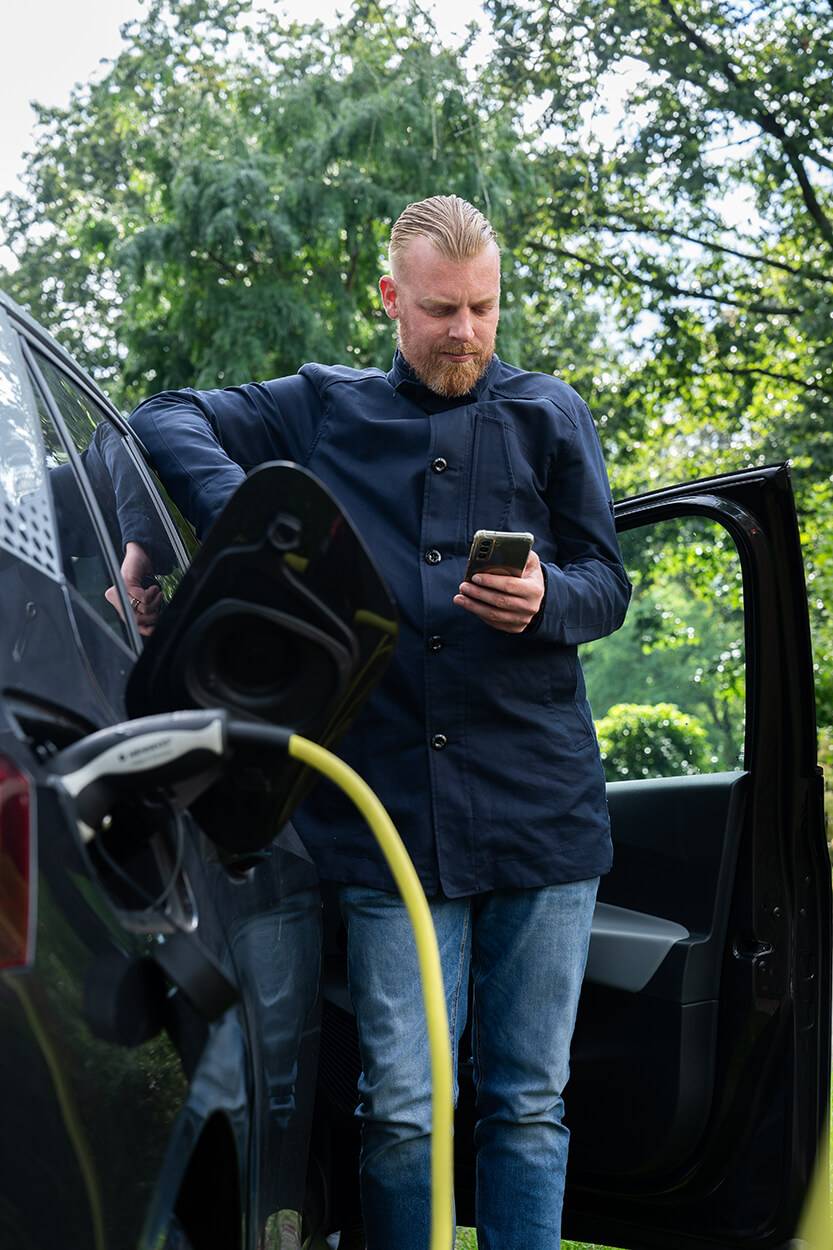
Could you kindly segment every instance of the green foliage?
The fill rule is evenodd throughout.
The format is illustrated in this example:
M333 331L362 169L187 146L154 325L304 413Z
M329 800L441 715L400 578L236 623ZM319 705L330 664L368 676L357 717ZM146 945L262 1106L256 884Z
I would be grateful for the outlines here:
M696 718L708 733L710 770L742 768L745 706L745 656L741 566L733 542L721 525L703 517L682 517L649 527L630 530L621 535L622 554L635 589L625 625L611 637L581 648L589 698L597 720L616 703L670 703Z
M830 333L833 232L830 71L833 19L828 0L774 0L754 5L714 0L683 6L667 0L535 0L490 0L499 35L499 63L506 93L545 100L543 123L560 128L559 142L539 152L552 174L535 247L544 264L557 265L614 296L619 331L644 329L646 373L639 386L659 416L673 397L683 412L695 397L698 418L710 414L717 430L725 431L727 414L770 430L773 416L796 422L796 433L821 439L825 467L833 466L829 407L833 391L833 346ZM624 118L611 138L599 138L611 91L629 68L637 70L625 99Z
M681 711L676 705L669 703L650 704L615 704L596 725L607 779L616 780L688 775L712 771L711 756L706 730L698 719Z
M547 196L529 209L529 259L544 289L555 271L562 286L578 285L608 308L611 340L623 346L624 367L606 366L589 394L607 440L613 487L621 494L689 477L791 458L795 468L816 649L820 719L833 720L833 530L829 523L833 466L833 115L833 11L828 0L697 0L486 0L498 32L496 69L508 99L539 102L541 135L554 137L537 148L538 163L549 170ZM624 98L622 121L614 127L607 112L612 94Z
M458 1228L455 1250L477 1250L477 1239L475 1229ZM607 1250L609 1248L571 1241L562 1241L562 1250ZM538 1248L531 1245L530 1250L538 1250Z
M310 358L387 365L392 351L392 331L375 294L390 224L409 200L443 189L459 193L490 211L503 234L511 235L512 205L530 192L537 174L525 155L516 109L491 107L472 88L460 54L438 46L434 31L417 8L400 16L371 4L356 6L350 19L334 30L290 24L272 12L253 19L237 0L213 0L181 5L155 0L146 19L127 28L127 46L101 81L76 93L66 109L41 110L41 140L28 168L28 195L12 200L10 240L21 265L4 283L107 381L118 400L131 404L153 390L186 385L211 386L288 373ZM525 336L525 275L507 265L504 339L512 356Z

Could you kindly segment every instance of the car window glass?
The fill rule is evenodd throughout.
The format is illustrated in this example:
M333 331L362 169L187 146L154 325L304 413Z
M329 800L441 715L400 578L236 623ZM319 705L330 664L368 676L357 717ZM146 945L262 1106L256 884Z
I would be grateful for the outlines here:
M745 718L745 669L742 571L735 543L724 527L709 518L688 516L627 531L620 537L623 558L635 589L625 624L616 634L580 649L582 664L608 781L715 772L742 768Z
M167 491L153 467L148 464L148 470L154 482L158 495L178 533L181 541L190 559L192 559L200 545L193 526L186 519Z
M181 579L183 568L167 534L159 511L126 446L124 437L80 387L49 360L39 355L38 364L78 451L119 559L123 559L128 543L138 544L145 558L142 565L141 586L146 589L155 585L161 589L161 606L169 601ZM136 618L141 633L149 632L141 615ZM127 586L128 598L134 598L135 587Z
M127 642L128 636L122 618L113 601L114 577L103 550L90 514L84 502L78 482L67 452L52 420L38 386L33 385L44 443L47 472L53 501L62 568L70 587L122 641Z
M59 577L60 568L37 416L19 341L2 307L0 307L0 551L24 561L53 578Z

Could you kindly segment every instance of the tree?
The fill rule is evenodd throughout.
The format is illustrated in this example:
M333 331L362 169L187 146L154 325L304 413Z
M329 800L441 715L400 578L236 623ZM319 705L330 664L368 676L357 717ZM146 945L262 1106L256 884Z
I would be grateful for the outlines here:
M819 709L824 722L833 720L833 540L828 519L833 501L833 99L833 11L828 0L760 0L488 0L498 35L496 62L507 98L543 101L537 161L550 171L546 198L528 206L529 256L543 286L551 269L603 300L626 363L599 376L593 405L607 435L615 485L622 492L710 472L792 457L796 473L817 654ZM609 98L626 82L622 120L611 137L603 126Z
M730 770L743 766L744 727L746 699L744 625L741 564L733 542L721 525L702 517L679 517L672 520L625 532L621 537L622 555L633 585L633 596L624 626L612 636L580 648L588 694L597 720L611 714L612 705L671 704L704 728L713 769Z
M833 346L829 324L833 290L833 98L828 90L833 61L833 13L827 0L771 0L753 5L743 0L704 0L685 5L669 0L573 0L569 3L490 0L499 34L499 55L505 86L514 93L545 98L543 124L561 132L539 155L553 173L545 201L529 209L541 222L533 248L614 296L620 329L632 330L651 313L649 340L675 367L657 376L688 402L694 386L708 407L710 390L734 401L734 413L748 409L775 382L792 415L814 439L821 437L826 465L833 465L833 435L826 410L833 396ZM615 78L631 64L642 69L626 96L624 117L612 142L596 136L587 118L603 116Z
M131 403L154 389L192 384L207 386L290 372L306 359L343 359L361 365L389 362L393 336L374 292L390 224L409 200L446 188L480 204L503 226L538 175L526 157L517 113L474 93L460 53L439 46L432 26L417 8L402 15L362 3L336 30L288 24L272 13L253 19L241 0L154 0L146 19L126 27L127 45L100 82L76 92L66 109L41 109L39 145L29 162L26 195L10 199L10 242L21 264L3 282L106 380L118 401ZM508 265L503 340L510 353L525 336L524 274Z
M684 713L672 703L661 703L653 705L615 704L597 724L599 743L608 781L669 776L681 776L713 771L714 766L705 729L696 717Z

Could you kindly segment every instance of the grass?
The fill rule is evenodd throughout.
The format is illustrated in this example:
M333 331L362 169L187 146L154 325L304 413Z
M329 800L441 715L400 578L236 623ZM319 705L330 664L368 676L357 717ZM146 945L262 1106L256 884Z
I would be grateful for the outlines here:
M477 1250L477 1242L475 1230L462 1228L458 1228L455 1250ZM562 1250L608 1250L608 1248L598 1246L594 1244L566 1241L562 1243Z

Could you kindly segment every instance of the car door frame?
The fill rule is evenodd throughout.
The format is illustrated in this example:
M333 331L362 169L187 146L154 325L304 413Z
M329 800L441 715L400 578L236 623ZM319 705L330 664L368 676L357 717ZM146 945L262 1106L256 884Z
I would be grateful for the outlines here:
M37 354L43 355L79 389L110 424L121 438L142 482L145 486L164 530L183 569L187 568L191 558L173 521L159 494L148 467L147 454L128 422L78 364L39 327L14 306L4 305L19 337L27 366L37 379L53 420L57 427L75 467L85 501L92 512L102 543L111 548L109 537L89 482L80 462L80 456L48 384L38 367ZM134 646L137 653L141 651L142 642L134 623L131 633L135 632Z

